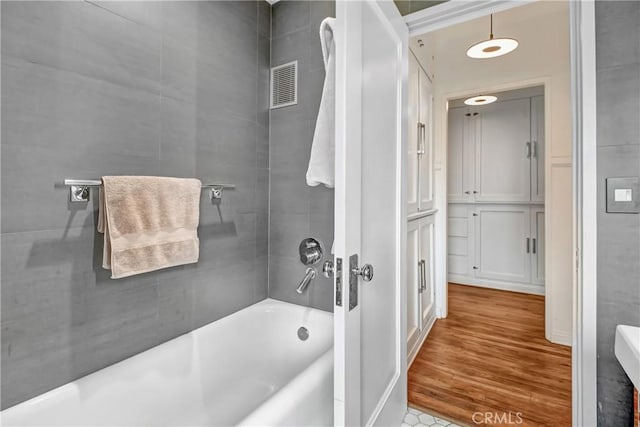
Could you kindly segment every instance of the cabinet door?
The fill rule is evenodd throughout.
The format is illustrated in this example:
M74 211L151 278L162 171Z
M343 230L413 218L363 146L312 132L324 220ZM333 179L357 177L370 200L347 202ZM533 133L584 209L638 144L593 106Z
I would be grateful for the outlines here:
M420 294L420 329L424 330L430 321L430 317L434 316L433 303L434 305L434 279L433 275L434 271L433 265L434 265L433 249L434 235L434 220L433 216L429 216L420 220L419 228L420 250L420 260L422 264L422 280L423 284Z
M409 54L408 100L408 136L407 183L407 202L408 214L414 213L418 211L419 199L418 189L419 179L418 153L420 146L419 117L419 66L417 60L413 54Z
M420 250L419 227L419 220L415 220L408 223L407 232L407 328L407 341L408 349L411 350L418 340L420 333L419 298L420 278L419 252Z
M419 68L419 113L422 135L421 134L422 144L421 154L419 156L419 210L423 211L428 210L433 208L433 139L432 135L433 129L433 116L432 112L433 94L432 86L431 82L422 68Z
M477 109L480 120L480 132L476 140L475 152L476 158L476 167L474 192L476 201L508 202L513 201L530 201L531 164L530 131L530 98L525 98L494 103Z
M544 110L544 96L531 97L531 201L544 202L545 182L545 133Z
M469 121L467 108L451 108L448 114L448 134L447 187L448 201L453 203L469 201L469 181L472 181L473 175L473 163L470 158L469 153L473 146L473 137Z
M476 208L473 214L475 225L475 263L473 268L476 272L476 277L516 282L529 282L530 278L531 249L530 228L530 208L526 206L484 206Z
M543 207L533 207L531 210L531 234L532 238L531 247L531 262L532 268L531 279L533 284L544 284L545 280L545 215Z

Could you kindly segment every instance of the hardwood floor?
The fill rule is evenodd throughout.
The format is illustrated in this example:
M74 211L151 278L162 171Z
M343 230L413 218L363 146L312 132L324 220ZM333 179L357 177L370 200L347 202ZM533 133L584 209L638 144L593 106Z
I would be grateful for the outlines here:
M550 343L544 337L544 297L461 285L449 284L449 313L447 318L437 320L409 371L408 380L409 405L470 425L571 426L571 348Z

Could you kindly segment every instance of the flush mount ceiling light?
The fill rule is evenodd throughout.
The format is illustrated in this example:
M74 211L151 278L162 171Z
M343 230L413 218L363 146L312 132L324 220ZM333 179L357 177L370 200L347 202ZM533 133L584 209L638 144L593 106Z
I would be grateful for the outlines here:
M472 45L467 51L467 56L477 59L484 59L498 57L510 53L518 47L518 41L512 38L494 38L493 31L493 15L491 15L490 34L490 38Z
M476 106L489 104L494 102L498 99L497 98L496 96L488 95L479 95L481 96L477 96L469 98L464 101L464 104L472 106Z

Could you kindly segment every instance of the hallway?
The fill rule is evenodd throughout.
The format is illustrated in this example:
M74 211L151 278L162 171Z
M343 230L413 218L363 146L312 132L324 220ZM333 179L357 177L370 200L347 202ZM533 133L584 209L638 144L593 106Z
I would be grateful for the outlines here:
M468 286L449 284L449 316L436 322L409 371L408 388L410 405L471 425L504 425L513 424L533 426L548 425L568 427L571 423L571 348L550 343L544 337L544 297L540 296Z

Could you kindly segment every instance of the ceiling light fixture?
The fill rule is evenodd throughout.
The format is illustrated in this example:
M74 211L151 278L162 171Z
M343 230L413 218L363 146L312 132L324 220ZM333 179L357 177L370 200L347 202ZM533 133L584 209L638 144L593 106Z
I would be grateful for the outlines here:
M481 95L469 98L464 101L464 104L472 106L486 105L494 102L497 100L497 96L487 95Z
M510 53L518 47L518 40L511 38L494 38L493 31L493 15L490 16L490 38L472 45L467 51L467 56L477 59L484 59L498 57Z

